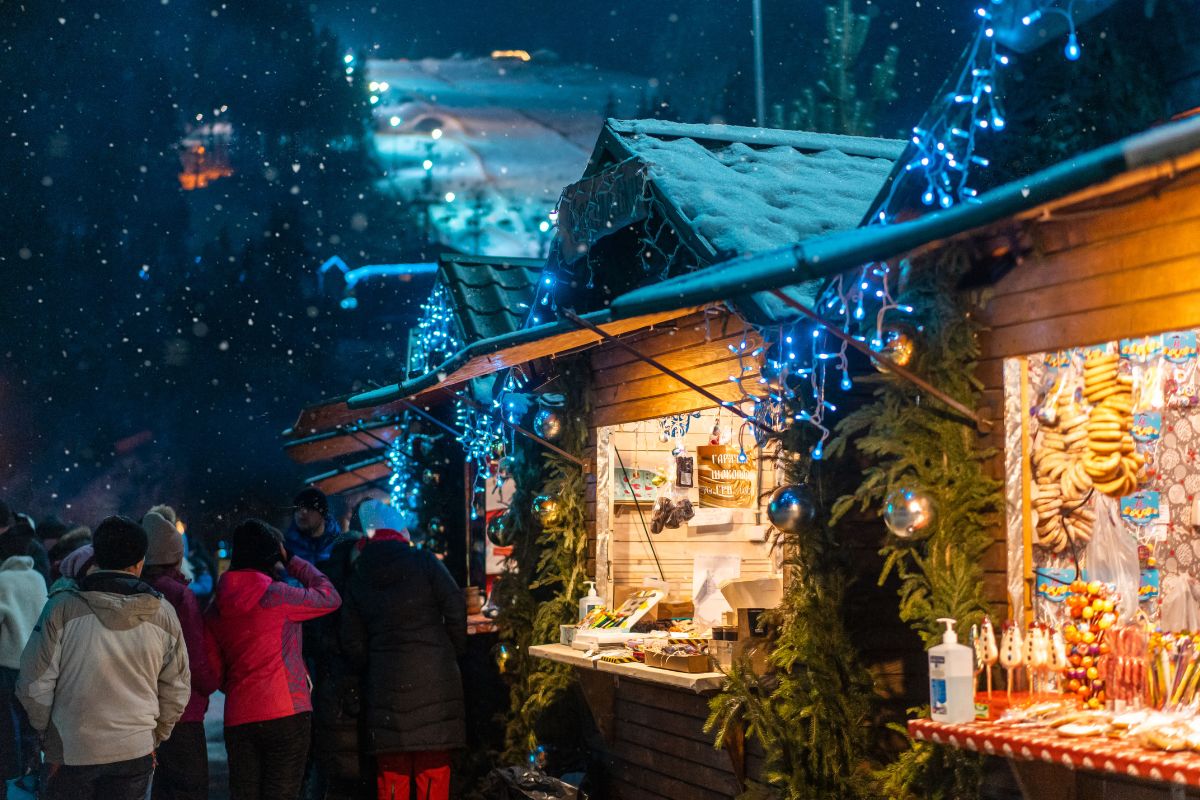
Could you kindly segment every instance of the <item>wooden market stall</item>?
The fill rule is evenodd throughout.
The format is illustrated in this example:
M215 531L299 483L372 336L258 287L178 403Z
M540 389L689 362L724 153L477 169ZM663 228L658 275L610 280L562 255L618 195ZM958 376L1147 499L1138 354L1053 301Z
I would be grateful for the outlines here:
M984 330L980 338L985 424L981 444L998 448L992 471L1006 486L1006 514L990 553L988 593L996 619L1012 619L1025 638L1062 635L1061 669L1039 673L1040 706L1016 697L1018 727L998 721L1003 701L983 721L954 725L914 719L908 726L914 738L1009 758L1027 797L1200 797L1200 777L1192 766L1189 716L1153 716L1137 707L1172 708L1192 691L1172 664L1186 664L1190 650L1173 630L1195 631L1200 517L1200 389L1195 368L1200 305L1200 120L1193 119L1131 137L982 195L977 202L901 224L835 235L631 293L612 304L617 313L647 313L666 304L701 302L839 273L855 264L891 259L936 259L951 253L973 265L962 291L973 294ZM1075 709L1111 701L1132 713L1114 718ZM1115 596L1100 563L1122 565ZM1147 621L1163 630L1162 638L1144 633ZM1019 663L1030 650L1008 647ZM1101 557L1091 543L1102 537L1107 541Z
M614 313L609 303L629 289L699 273L720 261L859 226L887 179L905 143L880 139L724 126L609 120L582 179L564 190L558 209L558 232L542 281L546 287L523 330L467 344L426 373L349 399L351 407L366 408L453 390L472 380L524 365L541 382L555 377L554 360L567 355L585 358L591 372L589 434L584 458L589 567L604 605L614 609L639 592L658 592L645 627L676 628L676 640L708 635L713 625L741 636L738 655L756 656L748 621L779 602L782 590L780 555L769 535L763 498L781 482L772 453L759 449L747 391L760 391L757 327L795 316L775 295L747 293L732 303L667 303L647 313ZM601 735L597 753L606 765L605 796L615 798L734 798L759 771L762 755L753 741L716 751L704 728L708 699L724 682L705 655L683 672L649 666L604 650L581 649L553 641L531 648L534 656L573 665ZM731 608L720 586L728 579L741 580L741 602ZM802 284L786 290L791 302L811 303L815 284Z
M749 294L732 304L695 308L684 302L661 307L679 309L678 316L602 341L589 352L592 376L587 519L598 592L611 609L647 585L662 590L660 618L685 617L675 629L704 635L723 622L745 625L749 610L729 607L716 587L726 581L756 581L756 589L775 586L768 607L778 602L783 583L782 558L765 513L765 496L783 482L774 457L756 445L754 426L728 405L748 409L746 386L759 387L756 324L768 324L788 314L773 296ZM608 121L582 180L565 190L559 208L559 235L549 263L557 275L603 275L603 291L573 295L577 307L593 307L630 288L697 272L717 262L860 224L904 145L884 140L721 126ZM735 797L760 773L762 752L754 740L716 751L702 725L708 713L707 699L724 684L718 670L691 674L605 660L604 650L589 652L577 643L537 646L533 654L575 666L602 737L610 798ZM810 302L811 286L792 288L792 296Z

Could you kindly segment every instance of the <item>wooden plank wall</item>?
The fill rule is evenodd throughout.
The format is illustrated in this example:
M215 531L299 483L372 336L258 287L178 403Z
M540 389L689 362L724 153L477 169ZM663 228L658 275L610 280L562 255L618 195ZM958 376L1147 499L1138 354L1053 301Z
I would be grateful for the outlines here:
M586 521L589 534L589 574L596 575L596 428L659 418L664 415L712 408L713 402L619 348L607 343L590 351L593 393L590 436L585 456L588 472L585 491ZM737 316L724 312L697 312L622 339L642 352L726 400L739 396L727 377L739 371L741 363L728 346L739 347L743 340L753 349L759 342L752 330ZM751 370L745 377L752 382L758 375Z
M983 401L996 425L983 444L1003 449L1003 360L1010 357L1180 329L1200 327L1200 175L1192 173L1151 191L1144 186L1091 201L1088 207L1066 208L1023 224L1024 233L1033 244L1033 253L980 297L980 318L989 328L981 338L982 357L978 374L984 385ZM988 597L998 609L1008 606L1004 585L1004 530L997 529L996 543L986 558ZM1002 451L993 462L994 475L1003 479L1004 457Z
M739 371L739 360L729 349L729 345L737 346L745 340L751 349L759 343L752 330L738 317L730 313L692 314L673 323L666 323L624 340L643 354L651 357L725 400L740 398L741 394L728 378ZM593 388L593 426L598 427L649 419L712 407L714 403L618 347L607 345L592 350ZM755 370L744 374L752 381L758 376Z
M688 525L651 534L653 553L637 509L632 505L621 504L615 507L609 551L612 564L610 576L616 587L639 587L645 577L659 578L654 556L656 552L673 597L690 598L694 557L706 555L736 555L742 558L742 577L765 577L771 573L770 544L749 540L750 531L757 526L766 525L765 512L757 509L733 509L736 524L728 526L698 528ZM657 420L618 425L612 433L612 446L619 451L627 468L655 470L675 461L671 455L672 443L662 443L659 437L661 428ZM739 424L728 411L708 409L692 420L688 434L682 439L685 447L694 458L698 446L709 444L714 425L718 425L726 437L731 434L736 445ZM698 488L694 487L686 493L695 506L699 508ZM743 444L753 453L753 437L747 430ZM768 466L763 483L773 487L773 471ZM642 513L648 526L651 518L649 504L642 504Z
M708 712L707 698L639 681L621 680L618 685L614 704L615 726L614 740L607 754L608 796L617 800L728 800L740 794L728 752L713 748L711 735L702 731ZM746 770L749 775L761 774L762 750L752 738L747 740Z

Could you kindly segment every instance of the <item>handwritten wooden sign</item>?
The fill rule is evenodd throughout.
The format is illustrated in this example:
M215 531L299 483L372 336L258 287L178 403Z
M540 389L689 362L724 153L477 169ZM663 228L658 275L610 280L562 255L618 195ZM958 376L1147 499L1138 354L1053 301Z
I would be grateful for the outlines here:
M740 448L726 445L704 445L697 448L697 468L699 487L699 503L702 507L745 508L753 506L755 495L756 464L754 452L743 452Z

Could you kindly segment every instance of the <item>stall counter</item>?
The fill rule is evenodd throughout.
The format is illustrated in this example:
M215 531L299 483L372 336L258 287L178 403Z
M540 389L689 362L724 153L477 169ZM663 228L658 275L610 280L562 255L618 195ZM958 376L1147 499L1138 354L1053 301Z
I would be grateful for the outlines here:
M1072 738L1060 736L1044 728L1021 728L998 725L985 721L960 724L939 723L929 719L917 719L908 721L908 733L914 739L1009 759L1025 798L1055 797L1059 800L1079 800L1090 797L1119 797L1130 800L1193 800L1200 797L1200 760L1190 751L1171 753L1144 749L1132 743L1095 737Z
M659 800L663 798L687 798L691 800L734 800L761 774L763 755L753 738L736 737L736 743L725 750L713 748L713 735L704 731L710 699L722 687L725 677L717 672L689 674L648 667L639 663L617 664L593 660L581 652L560 644L530 647L531 656L572 666L603 742L595 745L605 765L603 784L597 795L613 800Z
M532 646L529 651L532 656L570 665L584 669L593 669L598 671L687 690L699 694L720 691L726 677L720 672L684 673L647 666L641 663L610 663L587 655L583 652L561 644Z

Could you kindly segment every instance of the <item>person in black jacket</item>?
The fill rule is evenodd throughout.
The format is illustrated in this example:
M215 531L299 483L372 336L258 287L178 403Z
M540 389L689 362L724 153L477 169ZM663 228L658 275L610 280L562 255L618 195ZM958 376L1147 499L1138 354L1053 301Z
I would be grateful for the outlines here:
M354 567L343 606L341 635L345 656L366 670L366 749L377 758L377 797L396 800L418 797L424 800L449 799L451 751L465 747L465 714L462 684L457 658L466 647L466 608L463 594L443 564L432 553L413 547L407 534L414 517L377 501L360 510L369 539Z

